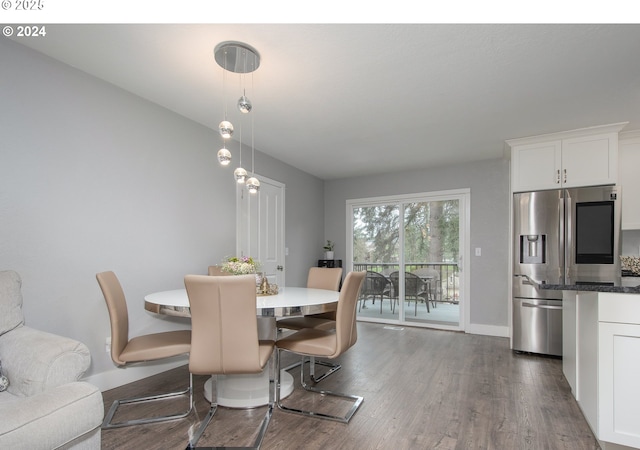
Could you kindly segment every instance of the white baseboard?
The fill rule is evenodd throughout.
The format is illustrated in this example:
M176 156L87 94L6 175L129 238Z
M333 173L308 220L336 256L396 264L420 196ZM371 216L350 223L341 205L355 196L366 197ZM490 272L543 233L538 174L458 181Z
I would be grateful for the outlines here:
M111 389L160 373L188 364L188 355L185 355L160 362L147 362L119 368L115 367L111 370L92 375L87 377L82 380L90 383L98 387L102 392Z
M499 326L476 324L469 324L465 331L467 333L472 334L493 336L502 337L510 337L509 327L503 326Z

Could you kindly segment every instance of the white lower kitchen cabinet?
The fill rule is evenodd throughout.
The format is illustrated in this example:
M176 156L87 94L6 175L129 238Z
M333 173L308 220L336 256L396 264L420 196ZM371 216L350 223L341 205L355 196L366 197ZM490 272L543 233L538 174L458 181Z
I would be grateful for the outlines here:
M640 324L631 324L604 322L599 323L599 368L598 373L600 390L599 395L599 439L606 441L614 442L640 448Z
M640 295L602 293L598 294L598 313L599 321L598 338L599 434L602 440L640 448Z
M567 300L566 309L563 305L563 325L567 325L567 334L563 336L563 369L575 397L586 419L597 438L603 450L640 449L640 295L615 293L566 291L563 300Z

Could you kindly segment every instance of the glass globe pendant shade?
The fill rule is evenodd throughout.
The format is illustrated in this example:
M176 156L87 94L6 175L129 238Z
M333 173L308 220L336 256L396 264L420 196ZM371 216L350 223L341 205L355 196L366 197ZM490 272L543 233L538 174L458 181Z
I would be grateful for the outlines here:
M244 183L247 177L247 172L244 168L240 167L237 167L234 172L234 176L238 184L239 183Z
M224 120L219 125L219 131L221 136L225 139L229 139L233 134L234 129L232 124L228 121Z
M225 148L223 148L218 151L217 156L218 160L221 165L225 166L229 165L230 162L232 157L230 151Z
M238 101L237 106L240 112L244 114L251 112L252 108L252 104L250 100L244 95L240 97Z
M260 187L260 183L258 179L254 177L250 177L246 182L247 189L248 189L250 193L256 193L259 191Z

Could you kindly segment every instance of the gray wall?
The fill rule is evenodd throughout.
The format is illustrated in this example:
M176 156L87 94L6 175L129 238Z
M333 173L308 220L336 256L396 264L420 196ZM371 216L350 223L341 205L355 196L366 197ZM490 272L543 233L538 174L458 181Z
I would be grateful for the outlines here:
M235 187L230 168L220 168L215 157L220 141L216 132L4 38L0 38L0 104L3 110L0 125L0 270L15 269L23 278L24 313L29 326L78 339L90 347L93 363L87 374L103 389L124 382L122 372L132 373L135 378L147 375L147 371L116 370L105 350L105 337L110 335L107 310L95 278L97 271L113 270L120 279L128 299L131 335L189 327L185 320L157 317L143 310L143 298L146 293L182 287L185 273L206 273L207 267L235 252ZM320 256L323 237L323 181L257 152L256 172L286 184L286 244L289 249L287 285L305 285L308 267Z
M466 188L470 188L470 248L482 247L482 256L476 258L470 250L471 259L469 299L471 332L498 333L508 337L508 270L509 203L509 163L505 160L496 160L398 173L380 174L325 182L325 237L336 241L336 258L346 259L346 199L352 199Z
M640 230L626 230L622 232L622 255L635 256L640 256Z

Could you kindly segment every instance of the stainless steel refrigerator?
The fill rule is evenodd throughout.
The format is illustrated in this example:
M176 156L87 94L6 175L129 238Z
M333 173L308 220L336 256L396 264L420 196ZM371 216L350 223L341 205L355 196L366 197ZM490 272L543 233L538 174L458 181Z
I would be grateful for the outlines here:
M512 348L516 351L562 356L562 290L539 290L538 284L612 284L620 274L620 189L615 186L594 187L528 192L514 194L513 207L514 240L513 245L513 287Z

